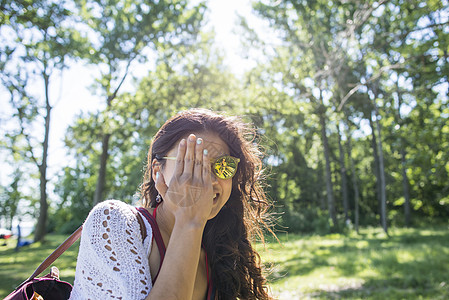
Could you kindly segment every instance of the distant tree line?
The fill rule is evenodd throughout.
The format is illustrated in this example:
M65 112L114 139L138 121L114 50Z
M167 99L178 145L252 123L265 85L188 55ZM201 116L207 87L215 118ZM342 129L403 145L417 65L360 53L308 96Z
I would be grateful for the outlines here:
M239 29L246 55L255 63L253 68L242 75L235 75L226 64L221 50L215 45L213 32L205 31L207 3L194 4L187 1L67 1L56 4L46 0L32 1L3 1L0 19L0 61L1 81L9 99L1 99L7 109L0 115L2 126L1 152L12 159L3 163L12 165L15 174L30 174L26 176L11 176L10 182L1 182L1 217L10 222L16 213L19 200L27 198L38 221L34 238L39 241L50 230L70 231L80 225L93 205L106 199L113 198L136 203L151 138L168 117L180 110L192 107L203 107L238 115L255 124L258 142L264 147L268 194L274 203L273 211L279 218L279 229L302 232L332 232L355 226L380 225L388 233L389 225L408 226L445 220L449 217L449 128L448 89L449 10L447 1L382 1L259 1L253 3L253 12L270 27L269 33L261 34L242 17ZM50 92L51 83L73 61L98 66L99 74L91 90L103 101L102 110L79 115L66 132L65 143L69 159L54 182L56 197L49 198L47 170L51 110L58 102ZM134 65L146 61L150 52L156 54L153 66L132 92L122 92L121 87ZM38 182L39 190L29 187Z

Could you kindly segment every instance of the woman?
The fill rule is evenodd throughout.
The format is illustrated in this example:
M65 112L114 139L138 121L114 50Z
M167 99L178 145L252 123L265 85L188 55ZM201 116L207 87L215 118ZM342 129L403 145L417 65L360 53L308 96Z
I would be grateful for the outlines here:
M147 169L142 187L142 205L155 219L158 229L139 213L133 207L118 201L106 201L96 206L89 215L84 225L77 265L75 281L71 299L102 299L106 298L131 299L270 299L257 252L252 247L250 241L255 233L263 238L260 225L266 225L264 220L268 204L260 183L262 169L258 151L253 141L247 139L248 127L236 119L222 116L207 110L196 109L179 113L164 124L154 138L149 151ZM166 249L165 254L153 241L159 231Z

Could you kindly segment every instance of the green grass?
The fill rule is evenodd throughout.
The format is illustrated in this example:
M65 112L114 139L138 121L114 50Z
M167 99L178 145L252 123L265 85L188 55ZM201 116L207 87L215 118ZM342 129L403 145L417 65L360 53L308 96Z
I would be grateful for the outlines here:
M46 257L52 253L67 237L63 235L47 235L46 241L32 244L21 248L19 252L15 252L16 239L9 239L6 246L0 246L0 299L4 298L11 292L21 283L30 276ZM79 240L59 258L53 265L57 266L60 271L60 278L73 284L75 273L76 261L79 244ZM46 270L40 276L48 274L50 270Z
M374 228L362 230L360 235L352 234L345 235L339 234L320 236L280 234L281 245L271 239L264 247L256 245L266 266L271 268L269 283L274 295L283 300L292 299L449 299L449 227L425 229L390 229L390 237L386 237L380 229ZM32 273L37 266L64 240L65 236L48 234L46 243L36 243L21 249L17 254L14 250L15 240L8 241L8 246L0 246L0 300L4 297ZM74 279L78 242L54 263L60 270L62 279L72 283Z
M281 299L449 299L449 227L434 229L391 229L389 238L379 229L363 229L360 235L353 234L345 235L337 234L321 236L280 235L281 244L271 241L263 248L260 244L258 248L267 268L271 267L269 281L273 294Z

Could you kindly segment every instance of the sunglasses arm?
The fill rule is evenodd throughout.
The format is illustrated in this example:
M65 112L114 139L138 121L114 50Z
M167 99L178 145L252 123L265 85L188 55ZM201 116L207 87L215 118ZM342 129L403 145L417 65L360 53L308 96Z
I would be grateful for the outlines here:
M175 160L178 158L176 157L175 157L171 156L173 157L165 156L167 157L162 157L162 159L171 160ZM215 161L215 159L210 159L211 163Z

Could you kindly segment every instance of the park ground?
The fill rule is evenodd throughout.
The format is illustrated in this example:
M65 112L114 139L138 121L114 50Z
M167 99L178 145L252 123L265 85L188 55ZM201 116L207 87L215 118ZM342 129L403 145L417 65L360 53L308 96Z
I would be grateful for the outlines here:
M354 233L322 235L278 234L279 242L268 236L265 245L258 244L257 248L269 273L268 278L271 291L279 299L433 299L449 299L449 225L416 229L391 228L388 237L379 228L366 228L361 230L359 234ZM0 246L0 299L4 298L16 286L29 276L45 257L49 255L66 237L61 235L48 235L44 243L37 243L24 247L18 252L14 252L15 240L10 238L4 246ZM77 243L56 261L55 265L59 267L61 279L73 283L78 245Z

